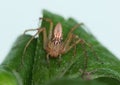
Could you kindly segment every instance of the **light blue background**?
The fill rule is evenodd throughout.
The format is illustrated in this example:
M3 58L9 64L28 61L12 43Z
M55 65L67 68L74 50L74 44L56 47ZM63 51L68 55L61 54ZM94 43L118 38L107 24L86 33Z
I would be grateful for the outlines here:
M120 38L119 40L120 32L120 0L0 0L0 63L3 60L9 51L12 45L15 40L20 34L24 32L24 30L30 28L34 28L38 27L38 18L41 17L42 17L42 12L41 14L42 9L46 9L52 12L57 13L62 15L66 18L70 17L74 17L76 19L80 22L84 22L91 31L98 39L98 40L114 53L114 54L120 58Z

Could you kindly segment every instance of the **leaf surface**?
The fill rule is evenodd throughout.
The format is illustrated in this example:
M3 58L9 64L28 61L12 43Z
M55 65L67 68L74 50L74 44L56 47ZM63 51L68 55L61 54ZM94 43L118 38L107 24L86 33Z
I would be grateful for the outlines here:
M76 45L76 54L74 57L74 48L65 54L62 55L62 61L59 66L58 60L59 62L59 59L58 58L54 59L55 58L50 58L50 65L47 64L46 56L47 54L45 50L43 48L43 36L41 32L37 41L36 56L34 60L33 76L33 85L39 85L51 80L57 79L65 77L69 79L80 78L81 78L81 71L79 71L84 69L85 56L84 54L85 50L83 49L83 45L81 44ZM102 62L97 61L96 56L95 56L93 51L87 46L85 44L85 48L87 52L88 58L88 63L87 72L89 72L89 75L84 75L85 78L94 79L102 77L106 77L113 78L119 81L120 81L120 61L106 48L88 31L86 26L84 25L82 25L76 29L73 33L76 35L77 35L88 43L92 44L93 48L97 54L99 58L99 60L103 62L103 64L100 63ZM56 14L51 13L45 10L43 12L43 16L44 18L48 18L52 20L54 24L54 28L59 21L62 25L63 31L63 42L64 42L71 28L77 24L78 24L78 22L72 18L66 19ZM42 21L42 23L41 27L45 27L47 31L47 35L48 35L49 29L49 23L45 21ZM73 38L73 42L75 41Z
M17 78L15 79L19 81L16 81L22 83L20 84L19 85L23 84L21 85L30 85L31 83L32 75L33 61L35 56L36 40L37 39L33 39L33 40L28 47L23 58L23 61L22 58L24 49L27 43L31 38L31 36L29 35L23 35L19 36L13 45L10 51L3 62L1 66L3 68L0 68L1 70L5 70L7 73L11 73L11 75L13 75ZM7 78L5 77L8 77L4 75L4 76L6 79L7 82ZM20 64L23 62L24 62L24 65ZM8 84L5 82L4 82L4 83Z

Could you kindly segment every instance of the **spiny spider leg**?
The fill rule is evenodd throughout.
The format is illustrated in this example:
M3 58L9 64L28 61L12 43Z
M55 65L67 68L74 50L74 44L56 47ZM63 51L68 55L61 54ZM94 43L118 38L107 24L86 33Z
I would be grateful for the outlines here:
M40 21L41 19L46 21L50 23L49 31L48 35L49 34L47 39L46 37L46 42L45 42L46 44L48 40L49 42L52 38L53 25L53 23L51 19L47 18L39 18ZM49 65L49 54L47 53L46 57L48 65ZM45 33L42 34L46 34L42 36L46 36L47 35L46 31ZM44 49L46 49L46 45L44 45ZM45 41L45 40L44 39L44 41Z
M60 67L60 64L62 60L61 53L58 57L58 64Z
M80 38L76 35L72 34L73 38L71 39L75 38L73 39L77 39L76 40L72 45L68 47L66 51L67 51L67 52L78 44L78 43L83 44L83 46L82 44L84 51L84 56L85 54L84 58L85 60L84 64L84 68L82 76L83 76L83 75L85 72L87 68L88 58L86 48L85 49L84 44L86 44L83 39Z
M84 44L86 44L91 50L93 54L97 61L99 61L102 65L103 63L99 58L97 54L92 45L93 44L88 43L84 40L83 39Z
M78 39L77 41L74 42L73 44L70 45L70 46L67 46L66 52L68 52L70 49L77 45L77 44L82 42L82 39L80 39L78 36L75 36L74 34L71 33L72 36L72 38L70 39L71 41L74 38L74 39ZM79 38L79 39L78 38Z
M46 28L38 28L37 30L39 31L33 36L32 37L27 43L24 49L22 57L22 65L24 65L24 61L23 63L25 53L27 48L31 42L35 37L36 36L40 34L42 31L43 33L43 38L44 48L45 48L47 40L46 32ZM31 31L30 29L29 31Z
M47 54L46 57L48 65L49 65L50 61L49 60L49 54Z
M53 24L52 20L48 18L39 18L40 21L41 19L46 21L50 23L49 31L48 35L49 33L48 38L50 41L52 37Z
M87 45L93 52L95 57L98 59L99 59L98 56L95 55L97 55L95 51L93 49L91 45L90 45L82 39L80 38L76 35L72 34L74 39L78 39L74 42L76 43L74 43L70 46L68 47L66 51L68 52L69 50L78 44L78 43L83 44L82 46L83 46L84 52L85 58L84 56L85 61L84 64L84 68L82 76L83 76L87 68L88 58L87 52L85 46L83 45Z
M21 59L21 62L19 63L21 63L19 68L16 70L19 71L23 65L24 69L25 68L24 63L24 56L27 48L31 42L35 37L37 34L38 36L38 32L33 36L32 36L25 46L23 52ZM35 31L40 29L38 28L36 29L29 29L24 31L24 34L29 31Z
M92 51L94 56L97 59L97 61L99 61L100 63L103 64L103 62L99 58L95 50L93 49L93 46L85 41L85 40L79 38L78 36L75 37L78 38L78 41L76 41L76 44L78 44L80 42L84 43L84 44L86 44L91 50ZM73 46L70 47L68 50L69 50L76 45L74 43ZM74 39L74 38L73 38ZM80 39L80 40L79 40Z
M30 29L26 30L25 30L24 34L29 31L34 31L38 30L38 32L33 36L32 37L27 43L24 49L22 57L22 65L24 65L24 61L23 63L25 53L27 48L31 42L35 37L36 36L40 34L42 31L43 33L43 41L44 45L43 43L44 46L43 46L45 50L46 46L46 45L49 37L50 40L52 38L52 34L53 24L52 20L48 18L39 18L42 19L46 21L50 22L50 27L48 39L47 37L46 28ZM48 54L48 56L49 56L49 55Z
M84 59L84 67L83 72L81 76L83 77L86 71L88 62L88 57L86 49L84 45L86 43L81 43L83 44L82 47L84 51L84 56L85 54Z
M38 28L36 29L29 29L25 30L23 34L24 34L29 31L35 31L40 29Z
M83 23L79 23L81 24L76 24L70 31L68 34L66 39L64 43L64 49L66 49L69 45L72 39L72 32L81 25L83 25Z

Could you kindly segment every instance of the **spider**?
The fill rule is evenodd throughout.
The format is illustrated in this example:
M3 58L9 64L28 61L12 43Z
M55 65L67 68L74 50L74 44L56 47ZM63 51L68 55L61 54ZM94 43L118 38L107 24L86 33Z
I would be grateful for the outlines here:
M44 26L43 28L31 29L25 30L24 34L29 31L36 31L37 29L37 33L33 36L32 37L28 42L25 47L23 53L24 56L26 50L30 43L34 38L35 36L40 34L42 31L43 35L43 47L47 53L46 57L48 64L49 62L49 57L56 58L61 58L61 55L67 53L69 51L78 44L80 43L81 44L85 44L89 46L91 46L82 39L78 37L80 36L78 36L74 34L73 35L73 31L81 25L84 23L81 23L76 25L72 28L71 29L68 34L66 39L64 40L66 41L62 41L63 37L62 36L62 24L59 22L57 23L54 29L53 28L53 23L51 19L47 18L39 18L46 21L50 23L50 28L48 36L47 37L46 29ZM73 39L77 40L75 41L71 44L70 44L73 40ZM87 67L87 62L86 60L85 67ZM87 58L86 59L87 61Z

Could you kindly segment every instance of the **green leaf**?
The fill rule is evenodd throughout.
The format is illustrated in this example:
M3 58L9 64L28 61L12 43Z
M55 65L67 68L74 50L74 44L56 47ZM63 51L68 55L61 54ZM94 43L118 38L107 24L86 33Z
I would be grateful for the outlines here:
M80 69L83 70L84 68L84 64L85 60L84 50L82 45L78 44L76 50L76 55L77 56L73 57L73 52L74 50L72 49L68 52L67 53L62 55L62 61L59 66L58 62L58 58L54 59L55 58L50 58L50 66L48 66L46 59L46 52L43 48L43 37L41 32L37 41L36 55L34 61L34 66L32 74L33 76L32 81L33 79L33 85L39 85L51 80L62 78L74 79L75 78L81 78L81 74ZM93 48L99 57L99 61L100 60L105 64L101 64L98 60L97 62L95 55L94 57L94 54L89 47L85 46L85 48L87 51L87 55L89 56L88 63L87 72L89 72L89 75L84 75L84 78L94 79L102 77L106 77L113 78L119 81L120 81L120 61L107 49L88 31L85 25L82 25L73 32L76 35L83 39L87 42L92 44L93 46ZM49 18L53 21L54 25L55 26L59 21L62 25L63 29L63 41L66 39L67 35L72 27L78 23L78 22L71 18L67 19L67 20L60 16L49 12L44 10L43 13L43 17L48 18ZM42 23L41 27L46 27L48 34L49 28L49 23L45 21L42 21Z
M106 77L100 77L94 80L100 82L107 84L108 85L119 85L120 83L120 81L114 78Z
M98 82L100 81L91 80L93 81L86 81L78 79L60 79L52 81L51 81L44 85L107 85L109 84Z
M84 69L85 57L86 55L84 53L85 51L82 44L80 44L76 45L76 54L74 57L74 48L65 54L62 55L62 61L61 63L57 62L60 60L57 58L50 58L50 64L47 63L46 57L47 53L43 48L44 43L43 42L43 37L42 33L40 34L38 38L33 40L28 47L25 53L24 58L23 60L22 59L24 49L27 43L31 38L31 36L27 35L23 35L19 37L13 45L12 49L10 51L0 67L0 85L27 85L39 85L44 84L47 82L51 82L46 85L60 85L69 84L74 85L81 84L85 85L88 83L93 85L95 84L100 85L98 84L107 85L119 85L120 81L120 69L119 64L120 66L120 61L107 49L102 45L101 44L87 29L86 25L82 25L76 29L73 33L73 34L77 35L88 43L92 44L95 51L99 57L99 60L97 60L95 55L94 54L94 53L88 46L84 45L87 52L88 57L88 61L87 68L85 74L81 78L82 72ZM43 12L43 17L48 18L52 20L54 24L54 27L59 21L62 25L63 29L63 40L64 42L71 28L77 24L79 23L75 20L71 18L67 19L67 20L60 16L49 12L45 10ZM46 21L42 21L42 23L41 27L45 27L47 31L47 35L48 35L49 29L50 24ZM83 81L82 78L92 80L94 81ZM23 61L24 62L24 66L20 64ZM103 64L100 62L102 60ZM73 38L73 42L75 41Z
M22 60L23 53L24 47L25 47L27 42L30 40L31 36L29 35L22 35L18 37L16 41L13 45L9 53L8 54L0 67L1 67L0 70L1 70L3 74L0 74L0 78L1 78L0 81L1 82L4 84L0 84L1 85L15 85L15 84L11 82L11 84L9 84L3 81L5 80L8 81L13 80L15 82L18 82L19 84L20 85L29 85L31 84L32 74L33 62L35 53L36 43L36 39L35 39L30 43L29 47L28 47L24 57L23 58L24 66L21 64ZM16 81L9 77L13 77L13 78L15 77L17 81ZM9 74L7 77L6 74ZM4 79L2 77L1 76L4 76Z
M7 71L0 67L0 85L18 85L18 82L15 76L9 71Z

